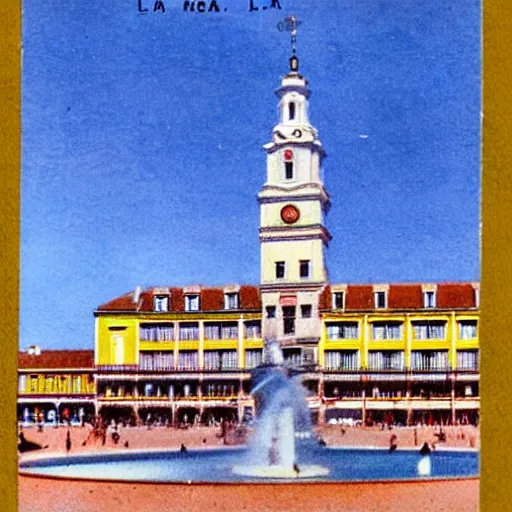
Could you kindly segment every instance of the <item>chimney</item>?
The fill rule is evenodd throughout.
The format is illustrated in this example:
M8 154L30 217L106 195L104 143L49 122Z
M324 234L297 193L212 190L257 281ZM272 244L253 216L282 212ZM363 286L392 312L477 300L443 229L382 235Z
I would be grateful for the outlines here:
M134 304L138 304L139 302L142 291L142 288L139 284L135 289L133 293L133 296L132 301Z
M30 355L34 355L38 356L41 354L41 350L39 346L37 345L32 345L28 347L27 352Z

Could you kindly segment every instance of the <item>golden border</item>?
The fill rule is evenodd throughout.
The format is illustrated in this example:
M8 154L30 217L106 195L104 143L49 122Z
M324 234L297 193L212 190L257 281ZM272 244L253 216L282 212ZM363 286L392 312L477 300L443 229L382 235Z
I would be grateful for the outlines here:
M510 427L507 423L509 392L512 387L507 371L512 365L512 354L507 306L512 303L512 279L510 273L512 242L506 220L512 218L512 184L507 178L508 165L512 162L512 104L508 83L512 74L512 66L510 36L512 32L512 8L508 0L490 0L485 2L483 19L484 39L484 79L483 163L484 172L482 198L483 234L482 285L482 379L482 419L481 510L507 510L509 506L507 487L512 455L509 440ZM19 1L0 2L0 17L2 40L2 64L0 68L0 92L2 99L0 115L2 193L0 197L0 240L2 248L2 261L0 278L4 309L0 330L2 342L2 370L0 374L0 407L2 418L0 425L0 453L1 463L0 495L2 499L2 509L8 512L17 510L17 466L15 414L16 397L19 265L18 244L19 240L20 82L20 54L19 50L21 17Z
M16 409L17 375L19 263L19 202L20 180L20 54L21 10L19 1L0 2L0 18L2 41L0 72L0 96L2 100L0 110L0 173L2 184L0 199L0 245L1 249L0 284L3 314L0 324L1 355L0 388L0 469L0 495L2 503L1 508L7 512L17 511L17 448Z
M512 73L512 47L510 35L512 31L512 6L507 0L490 0L485 2L483 17L483 159L482 202L483 238L482 266L481 365L481 428L482 444L480 499L482 511L510 510L508 486L510 482L510 469L512 465L511 430L507 420L510 415L510 393L512 386L509 370L512 366L512 345L509 333L510 309L512 302L512 239L509 229L512 212L512 184L509 179L512 160L512 103L510 99L510 84Z

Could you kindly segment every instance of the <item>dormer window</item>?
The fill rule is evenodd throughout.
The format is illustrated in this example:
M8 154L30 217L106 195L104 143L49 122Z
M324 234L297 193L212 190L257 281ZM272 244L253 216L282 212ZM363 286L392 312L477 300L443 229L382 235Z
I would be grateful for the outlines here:
M167 296L155 296L154 299L153 304L153 308L155 312L168 312L169 308L169 297Z
M286 180L290 180L294 178L293 150L289 149L286 149L284 152L285 178Z
M238 309L239 305L239 294L237 293L225 293L224 296L224 307L227 311L228 310Z
M185 311L199 311L199 295L197 294L188 294L190 295L185 295Z
M436 306L436 295L435 291L427 291L423 293L423 304L424 308L435 308Z
M386 293L385 291L378 291L374 293L374 304L375 308L386 308L387 306Z
M288 105L288 115L290 121L291 121L295 119L296 110L296 106L294 102L290 102Z
M333 309L344 309L344 292L334 292L332 295L332 305Z
M475 287L474 290L474 299L475 307L478 308L480 307L480 291L479 287Z

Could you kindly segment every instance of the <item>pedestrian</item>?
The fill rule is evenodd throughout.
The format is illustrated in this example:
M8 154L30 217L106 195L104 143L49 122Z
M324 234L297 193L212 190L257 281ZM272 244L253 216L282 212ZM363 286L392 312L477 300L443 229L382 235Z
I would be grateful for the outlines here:
M66 449L67 453L69 453L71 449L72 444L71 441L70 432L68 428L66 439Z
M397 448L397 437L394 433L392 436L391 434L390 440L389 453L393 453Z
M180 449L180 453L185 454L188 452L188 451L185 445L182 442Z
M419 452L422 456L430 455L432 452L432 450L428 443L428 442L425 441L421 448Z

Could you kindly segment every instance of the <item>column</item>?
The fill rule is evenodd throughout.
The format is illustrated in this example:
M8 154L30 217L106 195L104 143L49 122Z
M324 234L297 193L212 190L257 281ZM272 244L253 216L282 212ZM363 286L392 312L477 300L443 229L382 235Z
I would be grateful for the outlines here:
M450 334L451 334L450 338L451 344L450 342L449 359L449 363L452 369L452 370L456 370L457 366L456 339L457 341L457 324L455 316L455 312L452 312L450 320Z
M174 350L173 354L174 358L174 366L176 370L178 368L179 352L179 330L180 322L175 322L174 339Z
M204 337L205 339L204 332L204 322L203 320L199 320L199 340L198 361L198 365L199 369L203 370L204 368Z
M409 313L407 314L405 320L405 328L406 344L404 358L405 369L411 369L412 365L412 327Z
M370 328L368 320L368 315L364 315L363 320L363 348L361 356L361 365L364 369L368 367L368 346L370 335Z
M244 342L244 335L245 337L243 315L240 315L238 322L238 337L237 348L238 368L240 369L245 368L245 363L244 359L245 355Z

